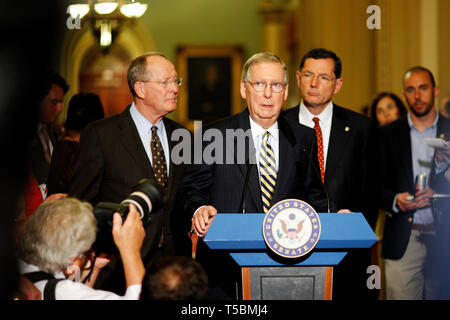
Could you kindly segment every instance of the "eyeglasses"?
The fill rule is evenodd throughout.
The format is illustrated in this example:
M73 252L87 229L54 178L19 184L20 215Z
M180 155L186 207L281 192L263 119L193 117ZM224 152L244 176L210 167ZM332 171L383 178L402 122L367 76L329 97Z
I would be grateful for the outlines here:
M85 259L86 262L81 271L83 275L84 272L88 272L86 276L82 281L84 283L88 282L94 270L95 263L96 257L95 251L94 251L91 249L84 254Z
M324 74L319 74L317 76L320 82L327 83L328 83L336 79L337 78L332 78L331 76ZM302 72L300 76L306 80L313 80L316 76L316 74L309 72Z
M182 84L182 78L178 77L178 78L171 79L167 79L162 81L150 80L139 80L139 82L152 82L157 83L164 87L166 87L173 83L175 83L179 88Z
M272 91L279 93L285 88L285 84L279 82L269 83L261 81L252 82L250 81L246 81L251 84L254 89L259 92L261 92L265 90L268 85L270 85Z

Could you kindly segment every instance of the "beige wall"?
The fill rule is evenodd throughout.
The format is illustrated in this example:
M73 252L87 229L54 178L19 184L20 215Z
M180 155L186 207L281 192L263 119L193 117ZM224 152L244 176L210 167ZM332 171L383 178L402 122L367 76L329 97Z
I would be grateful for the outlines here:
M375 70L374 62L375 56L374 48L376 31L368 30L366 26L366 9L370 1L358 0L324 0L320 1L310 0L302 0L300 9L298 25L299 37L298 62L305 53L316 47L322 47L333 50L342 59L343 69L342 77L344 82L341 92L335 97L334 102L351 109L359 111L364 104L368 103L368 99L372 96L375 90L373 81Z
M438 82L441 89L441 93L440 97L450 94L450 15L450 0L439 0L438 17L438 28L439 32L438 36L438 40L439 70L440 70Z
M213 0L209 1L199 0L183 1L179 0L151 1L148 11L140 21L139 25L145 30L147 37L142 32L139 39L151 41L153 49L165 52L171 59L175 61L177 46L182 44L241 45L244 49L244 60L256 51L273 50L289 63L291 76L290 97L284 108L293 106L299 99L294 76L301 56L314 47L323 47L331 49L339 55L343 62L343 88L335 98L335 102L359 112L363 105L368 104L377 92L388 90L400 95L402 90L402 77L406 69L414 65L424 65L433 71L441 88L441 97L450 92L450 43L448 35L450 28L450 0L270 0ZM369 30L366 26L367 15L366 8L374 3L381 7L382 30ZM267 20L262 9L268 2L286 8L282 21ZM72 74L68 68L73 67L74 61L67 52L67 47L61 50L66 60L61 62L63 74L68 75ZM290 26L293 17L294 29Z
M441 97L450 92L450 45L448 33L450 26L448 15L450 11L450 1L445 0L302 0L299 9L297 26L298 30L298 59L311 48L324 47L334 51L342 58L344 86L341 91L335 98L335 102L359 112L362 105L369 103L376 93L385 90L401 95L403 74L409 68L415 65L423 65L432 71L441 87ZM365 9L372 4L380 5L382 25L380 30L368 30L365 22L369 16Z

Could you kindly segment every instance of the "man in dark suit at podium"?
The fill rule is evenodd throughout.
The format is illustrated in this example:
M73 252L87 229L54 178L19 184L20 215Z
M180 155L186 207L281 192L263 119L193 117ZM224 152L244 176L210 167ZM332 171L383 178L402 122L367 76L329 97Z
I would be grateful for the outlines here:
M333 96L339 92L343 84L341 76L342 66L340 58L331 50L316 48L304 55L297 72L297 82L302 101L299 105L282 113L281 115L315 129L318 142L318 155L322 179L327 189L330 198L338 208L347 208L354 212L362 212L370 225L374 228L378 212L376 179L377 175L376 165L377 129L375 124L370 119L363 115L337 105L332 102ZM334 294L333 299L362 298L375 295L367 289L366 282L368 275L366 271L370 263L370 250L364 248L361 252L351 251L334 270Z
M120 114L93 123L83 130L80 141L80 150L74 175L69 191L70 195L90 202L94 205L101 201L105 201L119 203L131 193L133 187L143 178L154 179L159 183L167 197L166 207L151 215L152 219L146 230L146 236L141 252L145 263L156 255L175 255L175 243L180 243L174 237L182 233L174 231L180 219L174 216L175 196L183 175L183 164L174 164L170 155L174 143L170 139L172 132L182 126L165 116L176 109L179 89L181 81L172 63L162 53L152 52L136 58L131 64L128 71L128 81L134 102ZM105 288L116 292L122 289L122 285L116 286L117 280L109 287L109 280L113 276L108 276L104 282ZM118 269L121 277L121 267L115 267L114 261L104 269L104 274ZM105 278L99 277L98 284ZM188 242L186 232L182 232Z
M201 164L194 164L187 167L180 192L181 202L185 212L192 220L193 231L202 237L206 235L217 213L265 213L272 205L284 199L291 198L301 199L309 203L319 212L328 211L327 199L318 174L314 170L314 166L318 166L316 154L317 148L314 131L289 119L279 118L282 105L288 95L288 77L285 63L278 57L270 53L259 53L254 55L246 62L241 76L240 91L242 98L246 100L248 108L242 112L226 119L217 121L206 128L217 130L226 138L228 129L235 133L247 132L247 139L227 139L233 150L228 150L229 143L225 143L223 155L234 154L234 159L230 162L225 159L220 159L214 164L203 158ZM200 248L203 243L200 241L198 257L207 270L212 286L218 285L227 291L230 297L235 296L234 282L239 274L231 275L234 266L229 257L208 251L206 247ZM244 154L246 158L239 161L239 156ZM335 210L333 204L331 210Z

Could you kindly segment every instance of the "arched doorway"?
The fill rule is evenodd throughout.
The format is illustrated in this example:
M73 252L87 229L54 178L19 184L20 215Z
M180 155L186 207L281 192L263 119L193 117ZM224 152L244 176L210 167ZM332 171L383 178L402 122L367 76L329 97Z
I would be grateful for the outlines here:
M132 102L132 97L127 82L127 71L131 58L125 50L119 45L113 45L107 53L94 45L91 49L87 51L82 60L79 75L79 92L91 92L97 94L102 102L104 108L105 116L108 117L120 113Z
M60 73L71 85L64 101L64 109L58 122L63 122L66 117L68 102L73 95L80 92L93 92L99 95L105 110L105 116L109 116L120 112L132 101L126 78L126 74L130 61L142 53L155 50L152 38L145 26L139 21L123 25L119 34L108 51L103 52L88 23L84 24L80 30L71 30L67 32L62 45L61 56Z

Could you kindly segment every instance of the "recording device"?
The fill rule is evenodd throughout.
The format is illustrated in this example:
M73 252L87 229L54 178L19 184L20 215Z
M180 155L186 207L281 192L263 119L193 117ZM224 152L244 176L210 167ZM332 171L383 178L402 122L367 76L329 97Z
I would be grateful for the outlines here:
M130 195L120 203L104 202L99 202L94 208L94 215L97 221L98 231L96 241L94 244L94 248L96 252L112 253L117 251L112 238L112 223L113 213L118 212L121 216L124 222L129 212L130 203L134 205L139 213L142 221L144 225L150 223L151 219L151 214L160 210L165 203L164 194L160 186L153 180L147 179L143 179L134 186Z

